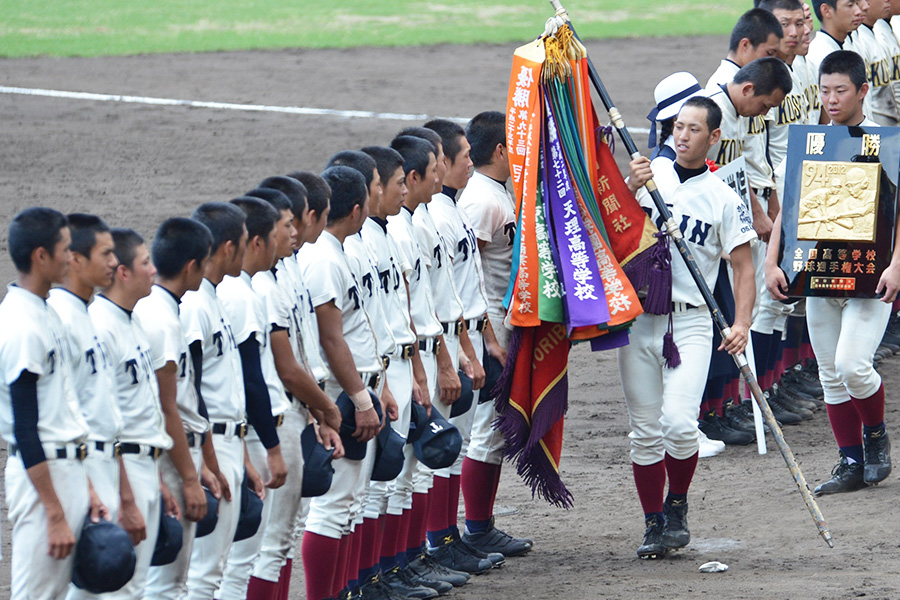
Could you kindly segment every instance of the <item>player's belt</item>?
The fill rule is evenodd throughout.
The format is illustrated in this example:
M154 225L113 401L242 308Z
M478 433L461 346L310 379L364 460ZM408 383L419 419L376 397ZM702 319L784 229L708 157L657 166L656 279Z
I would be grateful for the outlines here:
M277 428L283 425L285 417L284 413L282 413L274 417L275 423L275 427Z
M440 352L441 345L441 341L440 337L431 337L429 338L425 338L418 341L419 350L423 352L429 352L436 355Z
M318 387L323 391L325 390L325 381L324 379L317 382Z
M61 460L66 459L84 460L88 454L88 446L83 443L77 444L73 443L64 445L50 444L42 444L46 459L57 459ZM14 457L18 455L19 451L18 445L14 444L10 444L8 448L9 455Z
M186 432L187 441L189 448L202 447L205 443L207 434L206 432L198 433L190 432Z
M483 317L476 319L469 319L465 321L467 331L473 331L484 332L486 328L487 324L487 319Z
M130 443L119 443L120 451L122 455L130 454L149 457L156 461L162 454L164 449L144 444Z
M465 326L465 322L461 319L453 322L441 322L442 329L444 334L448 334L454 332L456 336L460 336L463 331Z
M416 344L410 343L408 344L404 344L396 345L395 350L392 355L397 358L405 360L411 359L415 351ZM384 367L387 369L387 366Z
M377 390L381 380L382 372L378 371L379 372L359 372L360 377L365 386L373 390Z
M692 310L701 308L705 308L705 305L701 305L699 306L687 303L679 302L672 302L672 313L683 313Z
M388 369L390 362L390 356L386 355L382 355L381 357L382 367L382 371L386 371Z
M223 422L213 423L211 429L213 434L224 435L227 437L237 437L242 439L246 436L248 425L244 422L238 422L230 421L228 422Z
M118 442L95 441L90 443L89 449L91 454L96 453L107 457L108 458L115 458L121 455L121 449Z
M751 188L759 200L763 200L767 201L771 194L773 188Z

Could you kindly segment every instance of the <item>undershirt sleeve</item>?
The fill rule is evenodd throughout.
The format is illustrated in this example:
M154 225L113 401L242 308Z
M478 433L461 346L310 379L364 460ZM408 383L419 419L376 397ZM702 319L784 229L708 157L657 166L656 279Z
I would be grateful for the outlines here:
M45 461L46 457L38 433L38 406L37 387L38 375L26 370L21 373L17 380L10 385L10 392L13 416L13 431L23 463L26 469Z
M248 420L256 431L265 449L271 449L279 444L279 439L272 414L270 396L262 373L258 340L252 335L239 345L245 389L245 403Z
M208 411L201 392L202 370L202 360L203 356L202 347L202 342L198 340L193 342L189 346L194 373L194 379L193 383L198 399L198 412L204 419L209 420Z

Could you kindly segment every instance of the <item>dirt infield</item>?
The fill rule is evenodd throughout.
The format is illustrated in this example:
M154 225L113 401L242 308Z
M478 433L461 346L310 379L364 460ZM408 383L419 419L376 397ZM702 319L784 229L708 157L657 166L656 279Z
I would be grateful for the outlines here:
M626 451L628 427L613 353L592 354L585 345L574 349L570 369L570 407L562 467L564 479L575 495L576 508L563 512L534 499L509 468L504 473L498 503L517 512L497 519L500 527L535 539L534 551L452 593L455 598L752 598L819 599L900 597L900 568L897 563L896 475L875 489L820 500L836 542L832 551L822 542L773 443L767 456L757 456L755 447L731 448L721 456L701 461L690 493L692 545L665 561L641 562L634 554L644 528ZM153 106L0 94L0 225L0 278L9 282L14 274L6 252L6 228L11 216L25 206L37 204L101 214L113 226L132 226L148 237L164 217L188 214L199 202L233 198L267 176L301 168L319 171L333 151L388 142L406 122ZM84 59L22 59L1 61L0 85L181 99L469 117L485 109L503 110L512 46L437 47L423 48L261 52ZM725 51L725 38L639 39L588 44L601 75L629 124L645 128L655 83L674 70L690 70L704 83ZM827 477L837 455L824 412L785 433L812 485ZM897 433L900 420L894 399L896 358L881 367L888 391L887 428ZM8 597L10 533L4 522L4 559L0 566L0 597ZM716 559L731 566L725 574L699 574L698 565ZM298 560L291 598L303 598L302 576Z

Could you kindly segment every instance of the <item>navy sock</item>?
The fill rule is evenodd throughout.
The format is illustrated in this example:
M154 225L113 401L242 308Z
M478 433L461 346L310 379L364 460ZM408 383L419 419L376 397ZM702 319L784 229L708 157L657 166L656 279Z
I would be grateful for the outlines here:
M397 566L397 556L382 556L380 560L380 566L382 573L387 573L395 567Z
M374 575L379 571L379 566L373 566L361 569L360 570L358 576L358 582L366 582Z
M490 524L490 519L482 520L472 520L466 519L465 523L466 531L470 533L481 533L486 532Z
M883 433L885 429L885 425L883 421L877 425L872 427L864 425L863 430L865 435L870 435L874 433L879 433L877 434Z
M450 525L449 529L451 534L453 535L454 539L458 539L460 538L460 534L457 525Z
M659 512L655 513L645 513L645 520L655 517L661 522L664 518L664 514L662 512Z
M840 449L848 459L848 462L854 462L863 463L864 459L864 453L862 445L855 445L857 446L841 447Z
M438 531L427 531L426 535L428 543L431 547L435 548L445 544L446 542L445 538L451 535L451 530L449 528Z
M407 563L411 562L424 553L425 549L424 544L414 547L408 548L406 551L406 557Z
M674 494L670 492L667 494L665 502L666 504L670 504L678 503L680 504L686 502L687 494Z

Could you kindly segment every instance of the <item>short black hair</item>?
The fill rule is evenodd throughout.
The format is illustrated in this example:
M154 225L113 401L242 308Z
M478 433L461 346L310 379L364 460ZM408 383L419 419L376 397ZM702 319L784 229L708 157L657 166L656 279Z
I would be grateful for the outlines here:
M406 136L410 136L420 138L428 141L434 148L435 157L437 157L439 153L438 148L439 144L443 150L443 141L440 135L435 131L426 127L408 127L401 130L395 137Z
M804 10L800 0L754 0L754 6L770 12L774 12L774 10L782 10L791 11Z
M681 108L690 107L702 108L706 110L706 122L710 132L720 127L722 119L722 112L719 106L713 100L708 97L702 96L694 96L685 101Z
M243 234L246 218L243 212L234 205L224 202L209 202L201 205L194 210L191 218L205 225L211 233L213 239L210 251L213 255L223 243L230 241L237 247Z
M327 169L322 173L322 177L331 190L331 209L326 223L331 224L339 221L350 215L355 206L361 205L366 201L368 194L368 186L363 175L357 169L343 165L337 165Z
M13 219L9 226L8 241L9 252L17 271L27 274L31 272L31 256L34 249L43 248L53 255L56 244L62 239L61 230L67 226L67 219L62 213L51 208L39 207L32 207L20 211Z
M465 131L461 125L452 121L445 119L433 119L425 123L424 127L437 133L440 137L445 156L453 163L462 148L461 139L466 136Z
M83 213L70 213L67 217L68 224L71 235L71 241L70 250L89 259L91 252L96 244L96 234L109 232L110 228L101 218L95 215Z
M381 146L368 146L361 149L361 151L372 157L376 164L376 168L383 183L386 183L394 174L398 168L402 168L404 164L403 158L395 149Z
M112 228L111 233L114 244L114 252L120 264L130 270L132 270L134 261L136 257L136 249L145 243L143 237L134 230L129 228Z
M267 202L280 212L286 210L293 212L292 206L288 197L283 193L276 189L264 187L258 187L244 194L246 196L260 199Z
M246 224L248 232L248 241L257 236L261 237L263 241L268 242L268 236L274 228L279 216L275 208L269 203L254 197L243 196L230 200L229 202L239 208L246 216Z
M843 74L848 76L858 91L867 80L865 63L860 55L853 51L842 50L833 52L825 57L820 64L819 73L819 81L823 75L836 74Z
M376 164L373 158L363 152L354 150L346 150L337 153L330 158L326 166L326 170L331 167L336 166L345 166L350 167L358 171L364 176L367 190L368 190L374 178L374 172L376 169Z
M434 146L425 139L420 137L402 135L395 138L391 143L391 148L398 152L402 159L403 163L404 173L408 174L414 170L424 177L430 161L429 154L435 154Z
M767 95L771 94L777 90L782 90L786 96L790 93L793 85L791 75L785 63L776 57L765 57L754 60L738 70L733 79L733 83L742 84L749 81L754 84L754 96Z
M213 239L210 230L203 224L195 220L179 217L167 219L161 223L154 236L151 251L152 260L160 277L164 279L171 279L179 275L184 268L190 261L195 260L199 266L209 254Z
M783 30L779 21L770 11L760 8L754 8L749 10L739 18L732 31L729 44L729 51L736 51L742 39L746 38L754 48L767 41L770 35L774 34L780 40L783 36Z
M331 189L321 176L310 171L294 171L287 175L301 182L307 190L307 202L310 211L314 211L319 218L328 206L331 193Z
M281 192L286 196L290 203L290 209L296 218L302 218L302 213L306 210L308 193L306 187L299 181L289 176L283 176L279 175L266 178L256 187L261 188L269 188L277 190Z
M490 164L495 149L498 144L506 145L505 114L498 111L485 111L472 118L466 126L465 135L471 146L470 157L474 166L478 167Z
M812 4L814 12L816 16L820 23L824 22L823 21L821 11L821 5L826 4L836 10L837 0L812 0Z

